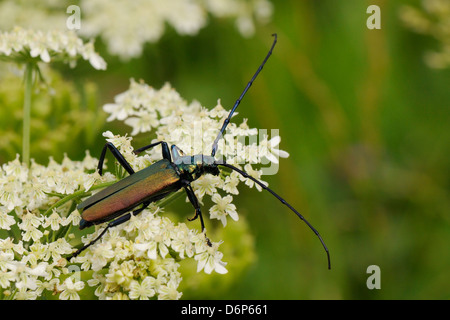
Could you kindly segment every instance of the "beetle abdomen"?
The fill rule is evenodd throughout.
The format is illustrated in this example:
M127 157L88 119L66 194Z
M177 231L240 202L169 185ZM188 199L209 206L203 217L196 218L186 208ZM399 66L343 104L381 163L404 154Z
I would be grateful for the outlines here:
M83 209L82 216L83 221L79 224L81 229L92 224L97 224L111 220L120 215L131 210L144 202L153 202L158 200L170 193L177 191L182 185L179 176L168 160L163 159L144 169L129 176L106 188L89 198L78 206L79 209Z

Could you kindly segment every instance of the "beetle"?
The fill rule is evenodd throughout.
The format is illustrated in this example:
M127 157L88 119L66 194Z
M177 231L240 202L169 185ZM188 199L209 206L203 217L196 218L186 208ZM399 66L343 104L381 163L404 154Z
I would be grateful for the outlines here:
M277 35L273 34L274 39L271 47L261 64L235 103L224 122L212 146L211 156L200 154L191 156L185 155L183 151L175 145L170 146L164 141L159 141L133 151L137 154L160 145L162 149L162 159L136 173L120 152L110 141L104 145L100 156L97 170L101 176L107 149L111 152L118 162L130 175L95 194L79 204L77 209L82 210L79 228L83 229L89 226L109 222L99 236L75 252L71 257L75 257L102 237L108 229L128 221L132 215L136 216L146 208L150 203L160 200L182 188L186 191L187 196L194 208L195 214L189 221L200 219L201 229L205 232L204 222L199 202L190 184L205 174L220 175L219 166L226 167L237 172L245 178L250 179L277 198L307 224L319 239L326 253L328 262L328 268L331 268L329 251L318 231L294 208L280 196L261 182L244 171L222 160L216 161L214 157L217 151L218 144L234 112L271 55L277 41ZM207 245L212 245L207 237Z

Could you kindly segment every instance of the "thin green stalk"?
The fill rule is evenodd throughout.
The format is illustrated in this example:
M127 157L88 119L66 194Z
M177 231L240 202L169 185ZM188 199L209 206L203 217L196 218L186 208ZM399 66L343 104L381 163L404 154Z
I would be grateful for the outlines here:
M31 111L31 100L33 81L33 71L34 65L31 63L27 63L25 67L24 82L24 94L23 117L23 138L22 159L25 164L29 167L30 155L30 129L31 115L30 117Z
M78 197L80 197L91 191L102 188L104 188L113 184L118 181L111 181L109 182L101 183L97 185L91 187L91 188L88 192L84 189L82 189L64 197L49 207L43 214L45 216L49 216L51 213L53 209L57 208L70 201Z

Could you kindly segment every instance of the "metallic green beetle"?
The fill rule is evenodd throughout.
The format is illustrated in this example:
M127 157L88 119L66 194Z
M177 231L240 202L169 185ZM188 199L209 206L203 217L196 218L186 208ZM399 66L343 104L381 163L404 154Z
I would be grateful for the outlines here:
M117 148L110 142L106 143L99 158L98 171L101 175L106 152L109 149L113 155L129 174L129 176L102 190L78 205L78 210L82 210L80 228L83 229L92 225L108 222L106 227L97 238L75 252L71 257L75 257L102 237L109 228L119 225L129 220L132 215L136 215L143 211L150 203L160 200L182 188L186 191L188 197L195 210L195 214L190 221L200 218L201 226L203 233L205 228L201 210L199 203L190 184L204 174L220 175L219 166L227 167L237 172L246 178L250 179L273 195L297 215L302 220L307 224L320 240L326 252L328 261L328 268L331 268L329 251L323 240L316 229L295 209L281 197L258 180L250 176L245 172L223 161L216 161L214 157L217 150L218 142L222 136L235 110L270 56L277 41L277 35L273 34L275 40L265 58L235 103L224 122L213 144L210 157L202 154L191 156L185 155L176 145L172 145L170 151L167 142L160 141L135 150L136 154L161 144L163 159L136 173ZM207 242L211 247L211 243L207 237Z

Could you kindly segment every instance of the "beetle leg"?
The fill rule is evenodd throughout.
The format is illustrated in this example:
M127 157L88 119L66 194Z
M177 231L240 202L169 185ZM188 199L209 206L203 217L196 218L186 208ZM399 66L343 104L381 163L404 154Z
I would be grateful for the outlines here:
M187 217L188 221L193 221L197 219L199 215L197 208L195 214L192 218L188 218Z
M125 169L130 175L135 173L131 166L120 152L111 142L107 142L103 148L102 152L99 159L98 167L98 171L100 175L102 175L103 165L103 164L106 154L107 149L109 149L113 155L118 161Z
M160 144L161 144L162 148L162 155L164 159L171 161L171 156L169 148L166 142L162 141L158 141L158 142L142 147L133 151L136 154L142 153L141 152L152 148Z
M190 221L196 220L199 216L200 218L202 231L206 230L205 229L204 223L202 215L200 206L197 198L190 184L188 184L183 188L185 188L188 198L195 210L195 214L192 218L188 218L189 222Z
M142 204L144 205L140 208L132 212L122 216L108 223L108 228L117 226L127 221L131 218L131 214L135 216L142 212L145 208L147 208L150 203L151 202L147 202Z
M69 260L73 258L76 257L83 251L92 245L102 237L105 233L109 227L109 224L100 234L99 236L87 244L83 246L83 247L79 249L66 260Z
M188 218L189 221L193 221L199 217L200 219L201 224L202 232L205 232L205 229L203 217L201 211L200 205L196 196L190 184L186 184L184 187L186 191L188 198L193 206L195 210L195 214L193 218ZM205 235L208 246L209 245L211 248L212 244L208 237L206 237L206 232Z
M76 251L73 255L67 259L69 260L77 256L83 251L92 245L102 237L106 232L109 228L114 227L123 223L127 221L131 218L131 214L135 216L142 212L145 208L147 208L150 203L151 202L144 202L141 208L135 210L131 213L122 216L108 223L104 230L93 240Z

